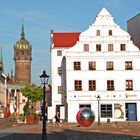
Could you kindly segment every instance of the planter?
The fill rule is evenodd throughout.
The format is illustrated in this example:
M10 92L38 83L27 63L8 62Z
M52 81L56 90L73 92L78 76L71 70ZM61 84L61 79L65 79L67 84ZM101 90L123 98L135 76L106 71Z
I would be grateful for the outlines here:
M26 116L26 123L29 124L38 124L38 116L34 115L36 116L32 115L30 116Z

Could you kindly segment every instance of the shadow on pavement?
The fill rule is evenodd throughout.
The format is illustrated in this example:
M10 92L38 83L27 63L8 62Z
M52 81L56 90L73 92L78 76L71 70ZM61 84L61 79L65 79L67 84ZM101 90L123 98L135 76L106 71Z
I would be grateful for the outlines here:
M75 131L68 129L64 129L64 131L58 132L51 132L47 133L48 140L140 140L140 137L124 135L114 134L107 133L95 132L87 132ZM17 133L8 135L8 134L7 132L7 136L0 138L0 140L41 140L41 133Z

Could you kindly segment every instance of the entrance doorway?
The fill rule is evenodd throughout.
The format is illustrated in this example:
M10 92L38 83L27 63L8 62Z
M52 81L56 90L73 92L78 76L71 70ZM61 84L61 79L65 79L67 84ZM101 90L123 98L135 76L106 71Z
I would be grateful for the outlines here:
M56 111L55 109L56 112L55 113L59 112L60 116L60 117L64 116L64 108L63 110L61 109L65 107L62 105L56 105Z
M137 121L137 114L136 107L136 103L126 103L126 117L128 121Z

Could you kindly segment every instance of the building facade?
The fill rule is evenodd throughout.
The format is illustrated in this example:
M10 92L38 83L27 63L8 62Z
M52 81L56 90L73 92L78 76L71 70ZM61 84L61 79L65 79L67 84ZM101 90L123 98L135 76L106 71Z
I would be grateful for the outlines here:
M2 50L1 48L0 57L0 118L3 118L4 116L4 108L7 104L7 97L6 99L7 95L7 76L4 72L4 68L2 54Z
M129 34L125 31L120 28L120 26L115 23L111 14L104 8L103 8L97 16L95 22L86 30L82 32L72 32L68 33L56 32L51 32L51 49L52 71L52 106L48 113L49 117L53 117L56 111L60 111L61 120L62 118L69 122L76 122L76 115L81 107L88 107L92 109L95 113L95 121L98 121L98 115L99 115L101 122L105 122L109 119L111 121L140 121L140 89L139 82L140 84L140 79L138 75L140 75L140 52L138 48L134 45ZM97 100L98 94L100 97L100 101Z
M136 46L138 46L139 50L140 48L140 13L138 14L129 20L128 21L127 23L128 31L131 36L131 38Z
M25 104L26 104L27 98L24 96L23 95L20 90L20 89L24 87L22 85L14 84L7 83L7 94L6 98L7 100L7 104L11 105L10 106L10 109L11 113L15 113L15 112L19 114L24 114L24 113L23 109Z
M24 26L22 23L21 39L17 41L15 45L14 46L14 52L15 68L15 83L18 84L30 84L31 82L31 68L32 52L32 47L29 42L25 39Z
M0 75L0 103L2 106L6 106L6 101L7 103L6 99L6 97L7 89L6 91L7 87L7 75L6 74L2 72Z
M4 118L4 109L7 104L7 97L6 99L7 95L7 75L5 73L1 72L0 75L0 118Z

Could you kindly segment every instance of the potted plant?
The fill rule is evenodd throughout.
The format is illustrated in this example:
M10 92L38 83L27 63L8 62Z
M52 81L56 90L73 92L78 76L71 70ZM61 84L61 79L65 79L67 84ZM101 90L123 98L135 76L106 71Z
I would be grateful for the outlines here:
M25 116L22 114L20 114L18 118L20 122L20 123L24 123L25 121Z
M28 100L27 101L23 109L24 111L24 113L26 117L26 123L29 124L34 124L38 123L39 118L37 114L36 113L36 102L41 100L43 96L42 89L40 86L37 86L33 84L31 85L27 85L22 89L21 90L21 91L25 97L27 97Z
M37 114L31 113L33 114L28 114L26 117L26 123L29 124L37 124L39 120L39 116Z
M9 118L9 122L10 121L12 125L17 123L16 117L13 113Z

